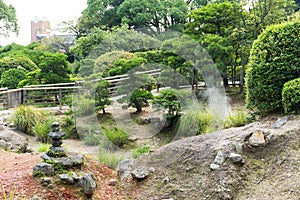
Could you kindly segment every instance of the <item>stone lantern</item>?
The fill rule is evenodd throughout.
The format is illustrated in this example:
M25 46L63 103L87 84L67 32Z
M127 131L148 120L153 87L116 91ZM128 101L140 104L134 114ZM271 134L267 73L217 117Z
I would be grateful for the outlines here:
M51 125L51 131L48 135L51 139L51 143L52 145L47 153L48 156L53 157L61 157L66 156L66 154L64 150L61 146L63 142L62 141L63 136L65 136L65 133L60 131L59 124L58 122L53 122Z

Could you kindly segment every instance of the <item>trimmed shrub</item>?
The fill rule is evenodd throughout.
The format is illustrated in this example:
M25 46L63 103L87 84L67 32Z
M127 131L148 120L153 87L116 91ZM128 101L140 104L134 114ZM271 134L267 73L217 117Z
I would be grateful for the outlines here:
M298 78L285 83L282 92L282 101L285 113L300 113L300 78Z
M246 100L247 108L260 111L261 114L283 110L282 99L282 91L284 83L299 77L300 75L300 31L299 33L300 25L299 20L282 24L270 26L262 33L254 43L252 47L249 63L249 68L246 73L246 79L247 95Z

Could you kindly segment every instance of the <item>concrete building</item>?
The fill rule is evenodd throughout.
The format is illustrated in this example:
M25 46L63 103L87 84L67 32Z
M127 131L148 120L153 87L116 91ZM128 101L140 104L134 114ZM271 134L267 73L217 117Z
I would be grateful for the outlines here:
M44 38L48 38L50 35L50 21L48 19L44 18L34 17L31 21L31 42L39 41L39 42Z

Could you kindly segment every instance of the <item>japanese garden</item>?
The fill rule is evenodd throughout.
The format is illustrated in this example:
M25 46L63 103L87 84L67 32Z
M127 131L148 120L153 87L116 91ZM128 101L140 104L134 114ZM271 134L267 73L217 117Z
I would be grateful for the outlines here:
M58 28L62 33L67 33L68 37L52 36L43 36L27 45L13 43L2 46L2 41L19 32L19 21L15 7L0 0L0 199L24 199L28 200L57 199L139 199L143 200L154 199L174 200L181 199L195 200L238 199L299 199L300 193L300 25L300 0L97 0L87 0L87 7L82 9L81 16L73 21L62 20Z

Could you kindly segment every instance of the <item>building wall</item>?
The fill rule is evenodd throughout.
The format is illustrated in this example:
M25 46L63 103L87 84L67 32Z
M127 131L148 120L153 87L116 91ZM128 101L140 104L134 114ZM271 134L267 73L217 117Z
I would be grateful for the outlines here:
M49 37L50 35L50 31L49 33L50 27L50 21L43 19L42 20L38 19L35 19L31 21L31 42L38 41L40 41L41 37Z

